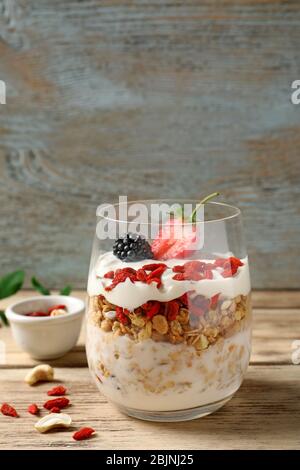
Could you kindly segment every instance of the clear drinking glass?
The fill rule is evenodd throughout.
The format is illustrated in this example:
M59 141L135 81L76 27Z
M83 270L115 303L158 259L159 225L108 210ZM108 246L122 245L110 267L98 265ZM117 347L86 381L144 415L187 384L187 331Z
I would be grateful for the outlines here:
M176 210L164 220L150 211L154 205L166 204L170 206L188 204L194 209L198 201L141 201L128 203L128 228L124 219L122 204L112 206L116 214L112 216L103 209L99 211L97 229L92 252L88 284L87 330L86 347L90 371L101 393L124 413L137 418L155 421L180 421L194 419L213 412L225 404L239 388L248 365L251 348L251 325L250 278L240 210L227 204L210 202L202 206L203 218L193 223ZM136 203L146 208L141 226L146 240L138 242L137 235L126 236L127 231L135 233ZM110 224L113 228L108 238L103 239L102 229ZM137 244L143 245L145 259L135 260L139 253ZM123 237L125 241L115 245L115 239ZM114 244L119 253L113 254ZM173 233L179 227L179 233Z

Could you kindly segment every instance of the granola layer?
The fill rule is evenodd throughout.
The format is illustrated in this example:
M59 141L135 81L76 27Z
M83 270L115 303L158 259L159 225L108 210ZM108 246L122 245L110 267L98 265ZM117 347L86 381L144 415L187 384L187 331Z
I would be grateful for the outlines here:
M170 302L149 302L130 312L111 303L102 295L90 297L89 314L89 321L106 333L112 333L114 337L126 335L134 341L143 341L149 339L159 342L168 342L172 344L186 344L195 348L199 353L223 338L227 338L247 328L251 320L250 301L250 295L245 296L240 295L230 299L226 298L207 299L202 296L197 296L196 300L191 297L191 303L187 303L186 298L181 297ZM148 314L152 311L156 311L154 316Z

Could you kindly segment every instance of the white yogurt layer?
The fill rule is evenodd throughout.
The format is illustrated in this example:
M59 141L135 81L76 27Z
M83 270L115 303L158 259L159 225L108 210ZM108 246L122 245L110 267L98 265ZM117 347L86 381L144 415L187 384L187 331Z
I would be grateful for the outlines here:
M240 386L249 361L251 345L251 328L242 331L211 346L199 356L193 347L185 344L175 345L168 343L156 342L151 339L140 342L135 342L125 335L117 337L110 333L105 333L89 322L87 326L88 330L87 354L90 368L102 393L109 399L117 404L130 408L147 411L169 411L182 410L209 404L230 397Z
M91 296L102 294L112 304L131 310L133 310L150 300L154 300L165 302L172 300L179 297L188 291L193 290L198 294L210 297L219 293L226 297L233 298L239 295L248 295L250 291L250 282L248 261L248 257L241 259L244 264L233 277L227 278L223 278L221 274L222 268L213 269L213 279L209 280L193 281L177 281L173 279L174 273L171 268L176 265L183 265L187 260L174 259L165 261L169 268L163 274L161 278L162 282L162 286L158 289L156 283L146 284L138 281L133 283L128 279L123 283L118 284L115 288L110 291L104 289L111 283L111 279L105 279L104 276L107 272L126 267L131 267L136 270L149 263L160 263L160 261L148 260L127 263L123 262L114 256L111 251L99 256L95 266L90 273L88 283L88 294ZM200 260L202 261L211 262L211 260Z

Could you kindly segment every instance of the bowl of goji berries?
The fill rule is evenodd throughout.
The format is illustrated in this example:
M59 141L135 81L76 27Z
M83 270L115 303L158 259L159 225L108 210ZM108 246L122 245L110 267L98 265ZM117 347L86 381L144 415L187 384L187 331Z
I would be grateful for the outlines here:
M5 312L11 326L13 336L18 346L29 354L34 358L39 360L50 359L54 359L62 356L72 349L75 345L79 337L85 306L83 301L75 297L58 295L48 295L31 297L13 304L8 307Z

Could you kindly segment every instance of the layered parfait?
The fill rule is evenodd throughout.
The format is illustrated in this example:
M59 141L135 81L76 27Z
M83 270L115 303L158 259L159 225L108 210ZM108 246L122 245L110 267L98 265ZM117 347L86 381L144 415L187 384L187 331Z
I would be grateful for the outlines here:
M214 256L198 259L186 259L189 240L164 237L162 229L151 243L140 235L128 233L114 242L113 251L100 254L90 273L88 285L89 303L87 329L87 354L90 368L102 393L121 408L128 410L140 410L146 412L166 412L186 410L215 403L221 403L230 398L240 385L249 361L251 338L250 282L247 256L241 259L229 253L225 256Z

